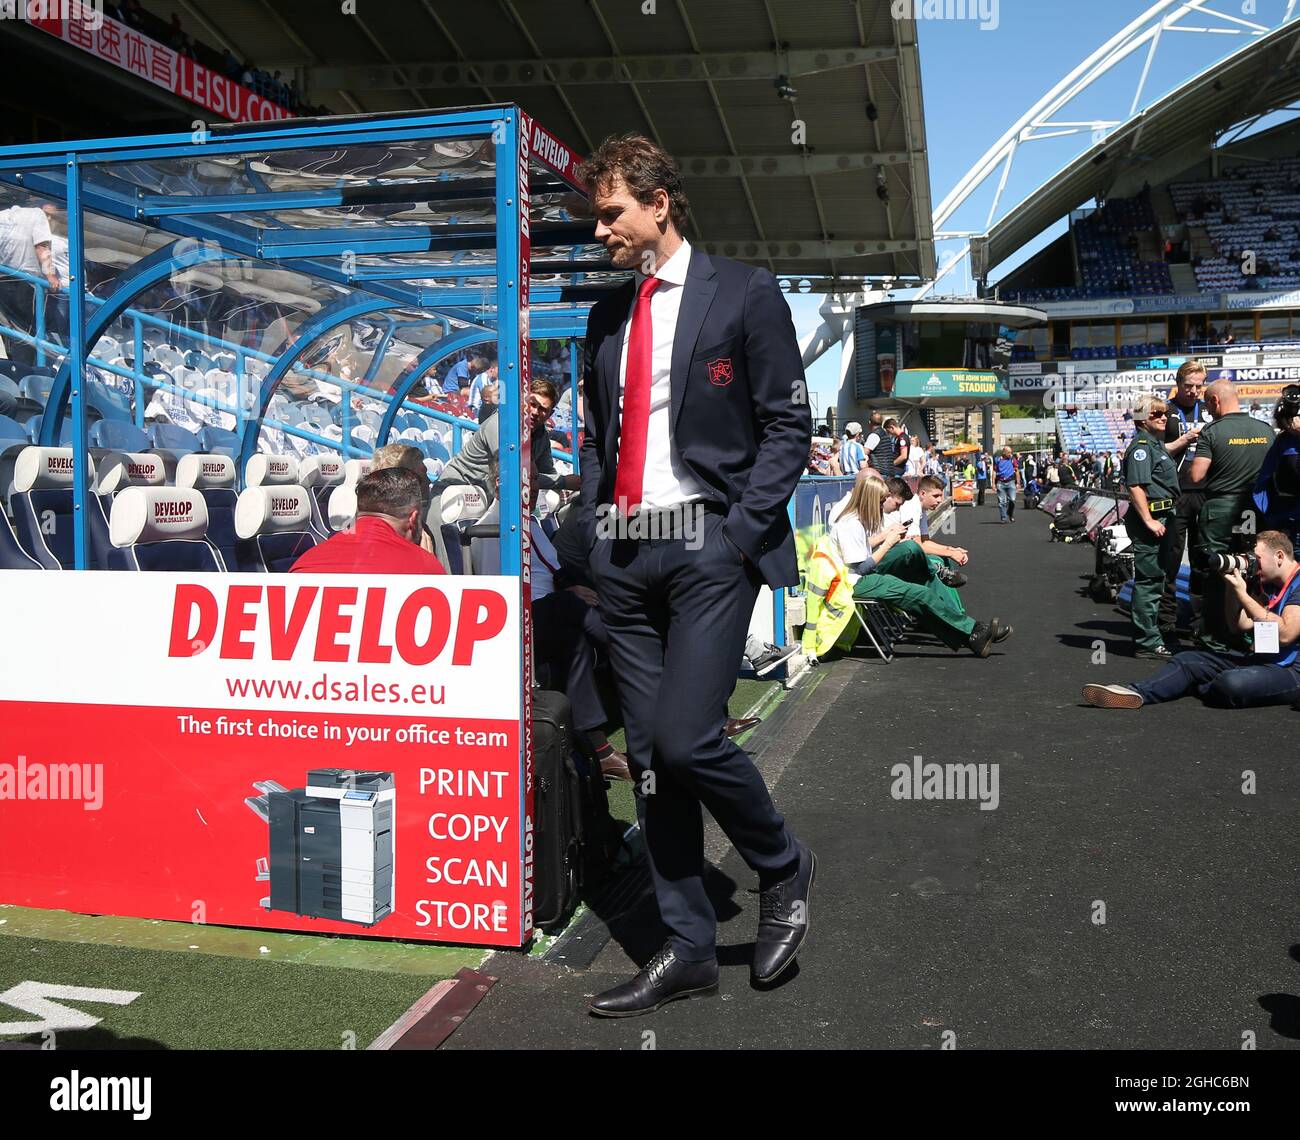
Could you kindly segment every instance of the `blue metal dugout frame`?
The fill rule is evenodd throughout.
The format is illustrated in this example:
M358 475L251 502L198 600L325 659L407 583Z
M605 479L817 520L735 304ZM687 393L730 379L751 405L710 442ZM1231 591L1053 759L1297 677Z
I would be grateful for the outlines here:
M44 323L46 282L6 268L0 274L29 280L36 292L34 335L11 329L3 332L35 347L38 365L54 354L63 358L48 397L38 442L56 445L65 409L70 409L74 464L75 566L86 569L89 553L87 502L89 492L87 366L99 338L123 317L134 320L134 354L130 369L96 359L93 366L135 382L137 426L143 426L144 387L171 387L142 373L142 325L167 323L131 307L144 290L193 265L233 261L290 270L333 286L339 298L299 325L292 343L274 357L202 332L185 334L235 354L239 366L258 357L271 365L250 407L220 407L237 415L239 477L257 448L263 424L353 454L347 408L354 391L388 403L374 443L384 444L404 411L452 425L454 451L473 423L406 400L438 361L474 345L496 340L501 396L501 568L504 575L521 573L522 408L525 395L521 339L569 338L569 382L576 413L579 358L574 341L584 333L588 305L620 284L603 258L578 257L593 241L592 222L530 214L527 232L521 222L521 160L531 203L539 193L586 193L578 183L532 162L522 114L512 104L441 112L235 125L221 130L0 148L0 184L66 205L68 217L68 344L59 344ZM490 176L454 175L445 169L424 178L336 178L337 185L279 191L252 166L254 157L292 164L295 154L372 147L413 150L438 143L478 143L476 155L492 155ZM130 267L107 298L95 298L87 290L85 220L94 214L147 226L176 239ZM290 369L339 385L343 398L343 438L339 442L266 418L271 399ZM323 336L365 314L386 325L362 383L302 368L301 360ZM358 206L465 201L491 206L492 218L425 224L370 219L338 225L293 224L294 212ZM241 157L247 194L165 193L134 179L140 171L183 172L185 161ZM370 387L399 324L439 322L445 335L425 349L389 395ZM530 263L520 255L527 242L548 251L537 268L562 280L529 288ZM531 312L521 312L520 297L527 297Z

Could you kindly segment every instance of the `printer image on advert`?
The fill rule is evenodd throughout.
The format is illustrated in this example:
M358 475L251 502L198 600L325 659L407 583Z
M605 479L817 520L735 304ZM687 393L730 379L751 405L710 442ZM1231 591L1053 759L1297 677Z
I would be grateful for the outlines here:
M270 895L260 900L263 908L312 917L342 920L372 926L392 912L393 889L394 778L392 772L372 772L343 769L313 769L307 773L306 787L290 791L273 779L253 783L259 794L244 801L269 827L269 857L257 859L257 881L270 881Z

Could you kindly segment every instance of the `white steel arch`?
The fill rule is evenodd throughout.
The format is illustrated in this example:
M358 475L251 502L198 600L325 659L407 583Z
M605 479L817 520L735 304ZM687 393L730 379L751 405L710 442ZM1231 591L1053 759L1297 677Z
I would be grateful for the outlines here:
M1241 37L1265 35L1275 27L1238 13L1247 6L1239 5L1239 12L1223 12L1212 6L1212 0L1157 0L1140 16L1128 24L1060 80L987 150L938 205L932 215L936 241L962 241L962 245L940 268L934 280L921 288L916 297L925 297L937 283L970 255L969 239L977 235L968 231L946 231L943 226L1000 167L1001 173L984 228L986 233L998 218L998 211L1018 148L1030 142L1086 133L1093 144L1128 120L1054 121L1054 116L1099 79L1145 46L1147 53L1127 117L1131 118L1141 109L1144 90L1151 66L1163 37L1170 32ZM1299 0L1289 0L1276 28L1293 19ZM1183 22L1198 17L1203 23Z

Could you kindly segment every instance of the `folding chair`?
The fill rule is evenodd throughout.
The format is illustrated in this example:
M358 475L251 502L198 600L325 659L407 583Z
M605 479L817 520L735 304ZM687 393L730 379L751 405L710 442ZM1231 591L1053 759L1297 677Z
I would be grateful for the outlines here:
M862 628L866 633L878 655L887 663L892 663L894 638L888 615L890 607L877 599L854 599L854 612Z

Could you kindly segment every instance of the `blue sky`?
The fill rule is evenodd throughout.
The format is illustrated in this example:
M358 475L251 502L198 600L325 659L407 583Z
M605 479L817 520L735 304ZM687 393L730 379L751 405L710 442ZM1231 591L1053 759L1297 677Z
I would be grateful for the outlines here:
M979 19L917 19L932 200L936 206L979 158L1060 80L1149 7L1143 0L996 0L992 28L981 29ZM1246 44L1247 36L1221 33L1241 26L1223 18L1186 16L1180 24L1221 29L1219 34L1164 31L1146 81L1141 105L1146 105ZM1127 58L1055 116L1057 122L1127 119L1147 55L1145 46ZM1017 203L1093 142L1090 135L1031 143L1018 150L998 215ZM1211 0L1210 6L1223 14L1273 28L1282 17L1288 0ZM824 355L807 373L818 414L834 403L838 386L838 352ZM997 181L995 176L946 224L953 229L984 230ZM820 295L790 298L797 332L801 337L817 326ZM939 292L968 292L971 285L964 266L940 283ZM987 8L988 0L945 5L951 10ZM1044 240L1060 232L1063 221Z

